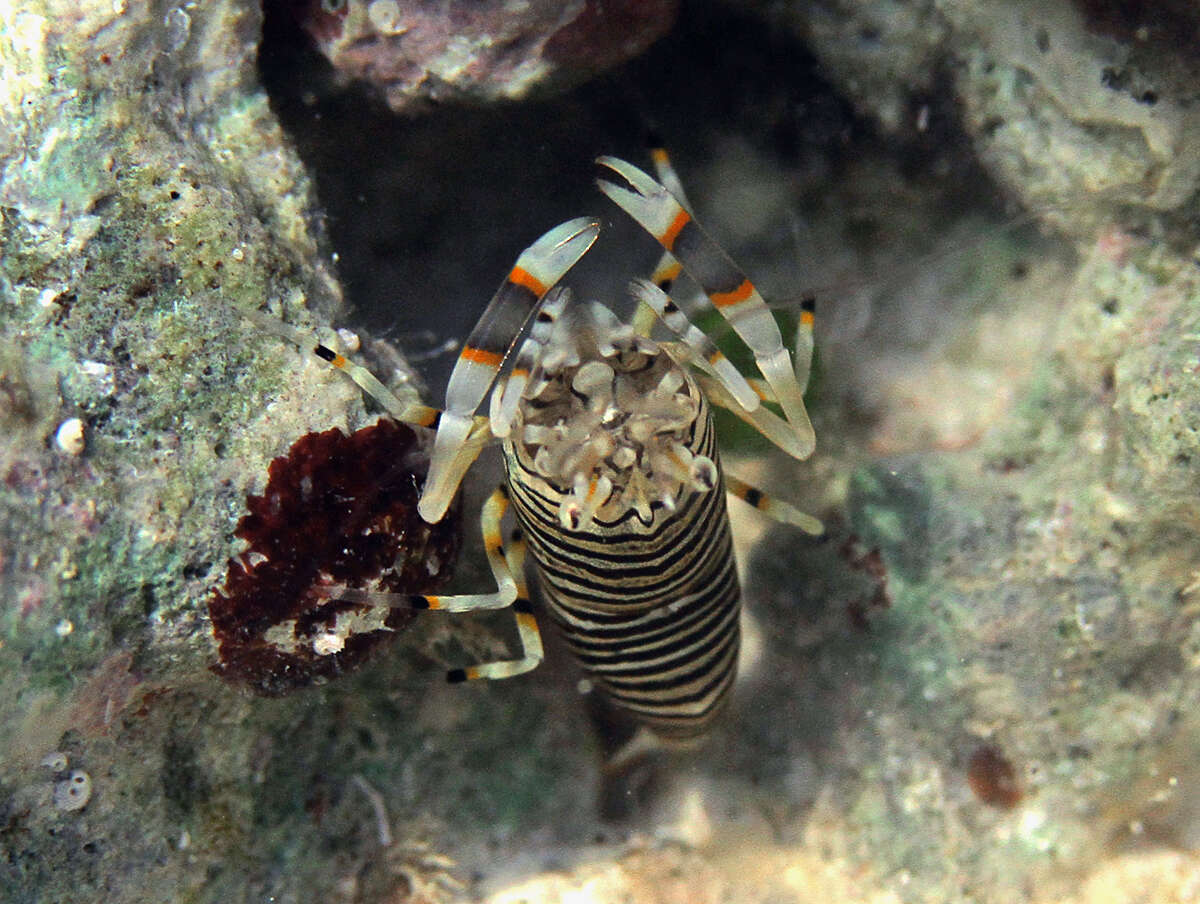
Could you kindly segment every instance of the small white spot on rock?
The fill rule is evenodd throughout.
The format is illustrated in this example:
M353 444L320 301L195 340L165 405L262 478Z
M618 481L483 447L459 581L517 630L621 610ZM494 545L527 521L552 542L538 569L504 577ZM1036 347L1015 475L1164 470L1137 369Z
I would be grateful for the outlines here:
M55 632L58 637L63 638L68 636L74 631L74 625L70 620L65 618L60 620L55 627Z
M61 772L66 770L69 762L66 753L61 751L53 751L45 756L40 762L40 765L54 772Z
M313 641L313 649L316 654L320 656L327 656L341 651L345 647L345 642L344 638L337 634L332 632L326 632L315 637Z
M183 8L177 7L168 12L164 17L163 23L166 30L166 52L171 55L183 48L189 40L191 25L191 17Z
M66 811L74 811L82 809L89 802L92 791L92 781L87 772L78 769L71 772L67 778L55 783L53 796L55 808Z
M95 386L97 390L106 395L111 395L115 393L116 385L114 375L110 366L101 362L90 360L83 360L80 365L81 370Z
M63 292L56 288L45 288L38 294L38 303L42 308L47 308L54 304Z
M368 6L367 15L369 20L376 30L384 35L401 34L409 29L403 23L399 4L394 0L375 0Z
M55 434L54 442L58 449L65 454L75 456L81 455L85 448L85 431L83 421L78 418L69 418L60 424Z

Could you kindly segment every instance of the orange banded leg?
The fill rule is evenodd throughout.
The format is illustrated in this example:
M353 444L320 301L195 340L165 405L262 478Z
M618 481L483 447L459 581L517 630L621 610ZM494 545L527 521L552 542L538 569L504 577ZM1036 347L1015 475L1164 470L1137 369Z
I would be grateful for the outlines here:
M499 438L507 438L520 400L528 387L532 396L536 396L541 388L537 379L530 385L531 375L549 341L555 325L572 296L570 290L565 287L557 287L547 294L533 319L529 335L519 349L512 371L498 382L491 396L489 417L492 433Z
M497 661L449 671L446 678L451 682L479 679L497 679L519 675L536 667L544 657L542 642L530 600L525 575L526 544L520 530L514 531L511 541L505 545L500 525L509 505L508 489L502 484L489 497L482 508L480 518L486 556L497 583L497 591L493 593L445 596L433 595L413 595L367 591L350 588L331 588L329 597L384 608L406 608L452 612L492 610L513 607L522 654L518 659Z
M665 293L670 291L676 280L682 271L682 267L674 257L668 252L664 252L657 265L651 275L650 282ZM632 319L632 324L635 334L644 337L649 337L653 326L657 319L654 310L644 303L639 302Z
M543 646L524 576L524 562L527 547L519 529L514 531L506 550L507 566L515 581L517 595L512 604L522 655L517 659L495 661L448 671L447 678L451 683L482 679L502 679L522 674L535 668L544 658Z
M781 500L777 499L752 485L726 472L724 476L725 489L732 496L745 502L757 510L777 521L794 525L814 536L819 536L825 532L822 523L814 517Z
M619 174L632 186L633 191L604 180L598 180L599 188L657 239L665 250L675 256L754 354L757 367L773 392L797 440L791 446L807 457L815 446L815 436L804 405L802 390L791 355L783 345L779 330L764 300L750 281L693 219L684 206L656 181L632 164L610 157L600 157L597 162Z
M429 477L426 482L427 489L432 476L437 437L442 436L442 421L447 415L442 410L417 403L403 404L367 369L354 363L323 345L317 344L313 350L316 355L344 373L373 398L380 402L397 420L436 430L434 452L431 456ZM449 461L442 462L443 473L449 475L452 482L451 499L466 472L481 452L493 439L490 420L486 416L473 415L460 423L465 429ZM456 436L460 424L455 423ZM436 520L440 520L443 510Z
M670 156L666 148L659 144L650 147L650 155L658 181L671 195L677 199L686 210L691 211L691 206L686 195L682 182L670 160Z
M481 510L480 521L486 557L497 584L497 589L494 593L446 596L432 595L411 595L406 598L413 608L454 612L508 608L518 597L518 578L510 568L501 531L501 521L509 505L508 489L501 484L486 500Z
M695 358L705 360L711 367L713 372L737 402L747 411L754 411L759 405L759 395L746 379L716 346L708 336L691 322L686 315L660 287L648 280L634 280L630 288L634 298L651 309L658 318L689 347Z
M650 153L658 179L679 202L685 210L691 212L691 206L686 196L682 183L672 165L667 150L661 146L656 144L651 146ZM651 282L665 293L669 293L682 270L682 265L668 250L664 250L650 278ZM652 309L643 304L639 304L634 314L633 323L636 333L641 336L648 337L656 318Z
M802 392L806 392L811 374L811 364L814 346L814 322L815 300L809 296L801 302L800 315L797 327L794 356L796 380ZM746 378L762 401L776 402L775 394L763 380L752 378Z
M435 427L441 414L440 410L418 403L407 403L402 401L367 369L349 360L339 353L320 343L311 335L257 311L242 311L243 316L261 329L287 341L303 350L309 350L319 358L341 371L396 419L411 424L427 427Z
M815 299L807 296L802 302L795 340L794 359L794 369L796 380L802 392L807 391L810 376L814 346Z
M808 298L802 302L793 355L794 371L802 393L806 391L810 374L813 349L814 299ZM650 153L658 182L676 199L687 213L692 214L692 207L687 198L682 182L674 168L667 150L660 146L651 146ZM650 280L664 292L669 293L674 282L680 274L682 267L676 258L668 251L664 252ZM635 318L635 325L645 324L645 331L640 335L649 335L649 329L653 322L645 305L639 305ZM774 393L768 390L762 392L756 380L750 380L761 400L775 401ZM691 318L696 317L697 311L688 310L684 313Z
M448 383L445 410L440 420L432 454L429 474L418 508L420 515L430 523L439 521L448 507L471 460L462 455L473 428L474 414L493 385L504 362L529 318L534 315L547 292L586 252L598 236L600 224L586 218L578 218L557 226L542 236L521 254L505 281L494 295L461 351Z
M691 214L692 208L686 195L682 182L672 164L667 150L661 146L655 146L650 149L650 154L658 180L679 203L685 211ZM669 293L674 282L682 271L682 266L670 251L665 249L651 277L651 281L665 292Z
M692 346L686 343L669 343L670 347L679 360L688 362L695 368L694 377L711 403L727 410L742 420L783 451L799 459L807 458L812 452L811 448L806 449L800 445L796 432L791 425L768 408L759 404L750 409L739 398L745 391L736 396L716 367ZM742 378L739 372L739 378L745 382L746 390L757 395L760 400L775 401L769 387L762 384L761 380Z
M650 148L650 154L658 180L679 203L685 211L691 214L692 206L687 197L681 180L675 170L665 147L658 145ZM683 268L681 264L669 250L664 251L651 277L651 281L665 292L669 293L672 286L681 273Z
M421 404L402 404L368 369L349 360L321 343L313 345L313 352L316 356L344 373L365 392L382 405L397 420L429 428L435 428L441 416L441 410Z

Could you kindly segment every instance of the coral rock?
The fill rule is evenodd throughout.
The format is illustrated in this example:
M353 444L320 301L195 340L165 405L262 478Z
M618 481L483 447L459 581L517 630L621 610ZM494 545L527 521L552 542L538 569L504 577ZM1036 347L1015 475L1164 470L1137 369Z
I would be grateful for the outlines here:
M397 112L413 112L443 101L487 102L521 98L532 90L550 90L571 86L602 70L637 55L668 30L674 20L677 0L598 2L594 0L512 2L508 0L455 0L451 3L405 2L398 0L308 0L298 11L301 23L339 72L380 86L389 106Z

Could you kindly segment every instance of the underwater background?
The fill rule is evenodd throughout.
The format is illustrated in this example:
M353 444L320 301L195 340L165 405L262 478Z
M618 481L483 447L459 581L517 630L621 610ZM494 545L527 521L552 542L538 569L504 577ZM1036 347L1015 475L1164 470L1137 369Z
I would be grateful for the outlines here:
M1200 14L1191 3L988 0L694 0L206 2L19 0L0 7L0 900L18 902L925 902L1200 901L1200 233ZM606 153L646 166L648 130L669 149L698 215L787 322L815 300L817 364L809 396L818 452L799 464L732 426L724 458L826 523L819 539L730 503L745 601L743 669L729 711L703 748L612 776L603 720L551 628L546 663L520 679L447 686L443 671L511 650L511 616L429 614L369 631L334 658L267 650L271 627L290 617L308 566L343 553L331 499L414 475L409 438L393 437L355 385L263 324L284 321L366 364L399 395L439 405L456 350L522 248L558 221L596 215L604 233L570 278L578 294L630 313L626 283L654 267L657 248L595 191L593 158ZM411 485L385 484L395 546L364 580L401 592L488 587L476 512L502 471L495 453L478 464L446 529L430 531L412 512ZM290 561L269 595L239 582L264 549ZM311 486L329 494L273 513L260 500Z

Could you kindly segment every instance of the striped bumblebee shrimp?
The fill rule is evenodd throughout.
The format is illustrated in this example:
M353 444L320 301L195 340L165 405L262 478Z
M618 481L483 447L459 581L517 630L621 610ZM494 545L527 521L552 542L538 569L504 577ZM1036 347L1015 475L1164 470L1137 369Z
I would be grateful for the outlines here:
M803 398L813 349L811 308L802 313L795 352L786 347L773 316L755 286L696 222L665 152L653 152L657 180L625 161L603 156L596 163L625 183L599 179L599 188L661 244L664 252L650 279L634 280L631 290L638 307L632 321L624 324L602 303L579 304L560 282L599 237L599 222L581 217L552 228L522 253L462 347L449 381L444 409L400 402L369 371L320 344L314 353L346 374L397 420L437 431L417 511L428 523L440 522L481 449L498 441L502 449L506 478L481 507L484 550L497 587L493 592L451 596L405 594L332 586L323 590L330 598L377 608L457 612L511 608L515 615L520 655L449 671L450 682L518 676L542 662L543 646L525 578L526 555L532 560L549 613L597 689L653 738L682 744L703 737L728 699L738 665L740 596L725 500L727 492L775 518L819 535L819 521L722 470L711 406L727 409L796 460L808 458L816 443ZM753 354L758 376L745 377L693 321L716 311ZM684 311L667 292L682 271L704 291ZM517 526L506 536L501 523L511 506ZM660 324L670 339L650 338ZM477 413L490 393L487 414Z

